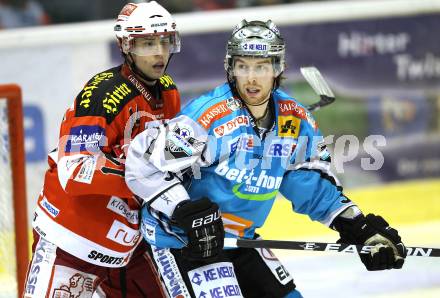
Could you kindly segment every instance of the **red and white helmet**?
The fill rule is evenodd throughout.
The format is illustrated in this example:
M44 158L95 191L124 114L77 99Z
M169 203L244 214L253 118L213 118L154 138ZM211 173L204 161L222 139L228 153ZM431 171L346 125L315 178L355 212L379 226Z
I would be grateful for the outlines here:
M135 38L144 38L150 36L157 36L169 38L170 46L169 48L170 54L180 52L180 37L176 27L175 21L169 12L155 1L152 1L147 3L129 3L124 6L118 16L114 29L117 38L123 53L126 54L133 51Z

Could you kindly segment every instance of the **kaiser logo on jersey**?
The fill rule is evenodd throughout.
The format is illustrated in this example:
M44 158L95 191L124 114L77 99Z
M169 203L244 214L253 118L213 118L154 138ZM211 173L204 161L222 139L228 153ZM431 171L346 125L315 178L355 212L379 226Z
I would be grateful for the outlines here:
M104 145L105 131L103 127L96 125L81 125L79 126L72 127L69 134L67 143L65 148L65 152L83 152L81 151L95 152L99 151L102 146Z
M231 113L232 111L228 106L227 102L226 101L222 101L207 109L197 120L197 122L201 124L205 129L208 129L213 122Z
M298 105L296 102L289 100L279 100L278 103L279 111L279 115L287 116L288 115L292 115L302 119L307 119L306 112L306 110Z
M248 126L250 122L248 116L240 115L223 124L215 128L214 129L214 135L217 137L222 137L222 136L230 134L241 126Z

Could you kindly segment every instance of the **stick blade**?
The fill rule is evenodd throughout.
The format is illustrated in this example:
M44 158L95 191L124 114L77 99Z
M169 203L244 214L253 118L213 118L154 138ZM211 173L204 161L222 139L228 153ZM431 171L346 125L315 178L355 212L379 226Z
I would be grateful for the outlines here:
M301 67L300 70L303 76L311 86L316 93L321 96L326 96L330 98L334 98L335 97L332 91L320 72L317 68L313 66L308 66L310 67Z

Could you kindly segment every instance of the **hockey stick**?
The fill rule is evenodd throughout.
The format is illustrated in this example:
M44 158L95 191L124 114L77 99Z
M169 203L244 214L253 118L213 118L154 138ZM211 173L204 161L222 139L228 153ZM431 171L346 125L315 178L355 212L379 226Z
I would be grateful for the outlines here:
M306 107L310 112L315 111L325 106L330 104L335 101L335 97L332 91L327 83L319 71L316 67L310 66L312 67L305 67L299 68L303 76L313 89L320 97L320 101L310 105Z
M253 240L247 239L225 238L224 247L235 248L239 247L246 248L257 248L280 249L300 250L311 251L327 251L351 253L369 253L374 246L353 245L347 244L313 242L291 241L267 240ZM440 248L409 247L407 247L407 256L436 257L440 257Z

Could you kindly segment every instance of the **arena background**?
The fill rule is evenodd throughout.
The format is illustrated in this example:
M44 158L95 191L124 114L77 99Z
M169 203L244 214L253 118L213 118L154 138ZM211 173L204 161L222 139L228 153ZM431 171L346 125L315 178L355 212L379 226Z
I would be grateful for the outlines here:
M182 92L184 102L224 81L223 61L226 41L233 26L244 17L251 19L274 19L287 43L287 68L283 85L295 98L305 103L315 102L318 98L300 76L299 67L313 65L319 68L336 94L338 101L314 114L324 135L333 135L335 140L344 135L355 135L359 140L361 149L352 160L343 164L344 172L339 175L349 197L360 205L365 212L374 212L383 216L398 230L407 245L440 247L440 72L440 41L437 30L440 26L440 1L387 0L383 1L332 1L317 3L304 3L210 12L195 12L175 15L182 37L182 52L173 57L168 71ZM43 182L47 153L56 145L60 120L65 110L86 81L94 74L118 64L121 60L112 32L113 21L94 22L0 31L0 83L18 83L23 89L25 120L29 220ZM310 252L277 251L277 255L285 261L304 297L440 297L440 259L416 257L408 258L405 267L400 271L367 272L356 256L347 254ZM302 215L293 214L287 201L279 197L265 226L260 232L265 239L290 239L334 242L337 238L336 233ZM384 157L384 164L379 170L369 171L361 168L361 159L369 157L362 145L368 135L384 135L387 146L379 147ZM9 297L11 288L8 280L1 278L0 297ZM330 145L334 158L347 156L346 150L338 151ZM2 255L0 275L9 261Z

